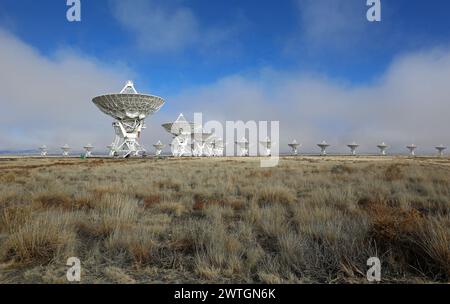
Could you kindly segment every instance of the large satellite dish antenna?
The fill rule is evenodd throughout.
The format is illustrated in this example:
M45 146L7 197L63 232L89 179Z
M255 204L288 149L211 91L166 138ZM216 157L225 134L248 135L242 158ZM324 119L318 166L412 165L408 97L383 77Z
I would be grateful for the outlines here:
M212 137L208 145L210 149L209 156L215 156L213 157L223 156L224 146L224 144L222 138L220 138Z
M265 156L271 156L271 151L272 143L270 138L268 137L264 138L266 139L260 141L261 147L262 145L265 150L264 153Z
M351 151L351 155L355 156L357 153L356 151L359 146L360 145L355 142L353 142L347 145L350 149Z
M153 146L155 149L155 155L157 156L161 156L162 152L162 150L165 146L160 140L155 144Z
M82 148L84 148L86 152L85 153L85 157L91 157L92 155L92 151L94 148L91 144L87 144L87 145Z
M298 155L298 147L302 146L294 139L292 143L288 144L288 145L292 150L292 154L294 155Z
M48 152L48 149L46 145L43 145L39 147L40 153L41 156L43 157L47 156Z
M239 149L240 155L240 156L245 157L245 156L249 156L249 144L248 140L244 137L240 140L235 142L235 143Z
M447 148L447 147L441 144L441 145L435 147L436 150L438 150L438 154L441 158L442 157L444 156L444 152Z
M204 156L208 156L209 146L210 139L213 135L212 133L201 130L200 132L195 132L191 134L191 143L192 155L197 157Z
M331 145L326 142L327 141L323 141L317 145L321 150L321 154L322 156L326 156L327 154L326 149Z
M187 121L182 113L181 113L176 120L172 123L168 123L162 124L162 127L169 133L174 137L171 144L170 143L172 154L176 157L187 156L191 156L192 154L190 145L191 135L194 131L194 129L198 129L194 125L194 124Z
M417 148L418 147L414 144L411 144L406 147L410 152L411 157L412 156L415 156L415 151Z
M139 94L136 90L132 81L128 81L120 93L97 96L92 101L101 111L115 119L113 126L115 133L115 138L111 148L111 154L116 155L120 155L124 157L133 156L137 156L141 153L145 153L145 149L140 145L139 141L140 135L145 126L144 122L145 118L158 111L164 105L165 101L161 97L150 95Z
M63 151L62 155L65 157L69 156L69 153L71 149L69 145L67 144L65 144L65 145L61 147L62 151Z
M376 146L379 148L380 152L381 155L384 156L386 155L386 151L389 147L388 145L383 142L380 144Z
M213 134L209 132L205 132L201 125L190 122L186 120L183 114L180 114L176 120L172 123L166 123L161 126L173 136L173 140L170 146L171 146L172 153L175 157L188 156L198 156L209 155L210 147L209 147Z

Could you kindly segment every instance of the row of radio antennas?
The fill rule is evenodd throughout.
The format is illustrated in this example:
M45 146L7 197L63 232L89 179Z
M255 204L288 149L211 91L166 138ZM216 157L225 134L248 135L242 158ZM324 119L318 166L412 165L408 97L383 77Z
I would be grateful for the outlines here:
M85 152L84 156L86 157L90 157L92 156L92 152L94 148L95 147L90 144L88 144L82 148L86 151ZM66 157L70 155L70 151L73 149L67 144L66 144L59 148L62 150L62 156L64 156ZM39 147L41 157L42 156L47 156L48 154L48 147L45 145L43 145Z
M297 156L299 147L302 145L295 140L293 142L287 145L291 148L291 153ZM323 156L327 155L327 150L331 145L326 142L327 141L323 141L317 145L320 149ZM384 142L377 145L381 155L383 156L387 155L387 150L391 147ZM357 149L361 146L355 142L348 144L347 146L350 150L351 155L357 155ZM409 150L411 156L415 156L416 154L417 145L411 144L405 147ZM448 148L442 144L434 148L438 151L438 156L444 156L444 151Z
M214 138L208 142L210 149L205 149L206 152L201 155L197 153L192 153L191 155L196 156L218 156L223 155L223 150L224 148L222 139L218 138ZM249 141L244 137L241 139L234 142L238 148L238 156L249 156ZM271 155L272 141L267 137L266 139L259 142L261 146L265 149L264 153L266 157ZM298 150L302 145L295 140L287 145L291 148L291 155L299 155ZM154 146L156 156L161 156L166 145L159 140ZM324 141L316 145L320 148L320 154L324 156L327 155L327 150L331 145ZM387 150L391 147L384 142L376 146L380 151L380 155L387 156ZM361 146L355 142L353 142L347 145L350 150L350 155L357 155L357 149ZM94 146L89 144L83 147L85 151L84 157L91 157ZM70 152L72 149L67 143L60 148L63 156L69 156ZM409 150L411 156L415 156L416 154L417 145L411 144L405 147ZM447 147L443 145L435 146L439 156L443 156ZM48 149L46 145L43 145L39 148L41 156L48 156ZM114 156L113 144L106 147L110 150L110 156ZM191 148L195 149L193 144L191 144ZM180 157L184 155L176 155Z

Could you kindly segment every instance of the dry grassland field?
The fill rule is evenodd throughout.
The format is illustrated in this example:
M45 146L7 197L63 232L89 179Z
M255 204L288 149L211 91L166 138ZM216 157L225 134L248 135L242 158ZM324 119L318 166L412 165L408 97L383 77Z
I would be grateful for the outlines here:
M67 258L78 257L82 264L82 283L366 283L367 258L377 256L382 261L382 283L450 282L450 158L368 157L299 157L282 157L278 167L262 169L258 158L176 159L125 159L0 158L0 283L66 283Z

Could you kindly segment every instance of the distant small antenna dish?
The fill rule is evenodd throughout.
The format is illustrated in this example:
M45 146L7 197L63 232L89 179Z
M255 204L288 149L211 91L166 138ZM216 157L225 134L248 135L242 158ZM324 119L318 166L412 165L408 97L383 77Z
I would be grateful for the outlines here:
M108 144L107 148L109 152L109 156L112 157L114 156L115 151L115 147L114 143L109 145Z
M325 141L323 141L317 145L321 150L321 155L323 156L327 155L326 149L331 145L329 144Z
M350 149L351 151L351 155L355 156L357 153L356 151L359 146L360 145L355 142L353 142L347 145Z
M181 113L175 121L171 123L162 124L163 128L174 137L172 143L170 144L173 156L177 157L188 156L193 156L199 153L203 153L202 148L203 144L203 138L208 135L210 136L213 134L203 134L202 126L191 122L188 122L182 113ZM199 139L197 143L194 143L194 138Z
M223 156L224 146L224 144L222 138L218 138L214 137L211 140L210 145L211 151L210 156L216 157L221 156Z
M438 150L438 154L441 158L442 157L444 156L444 152L447 148L447 147L441 144L441 145L435 147L436 150Z
M90 144L87 145L82 148L84 148L86 152L85 153L85 157L91 157L92 155L92 150L95 148Z
M292 149L292 154L294 155L298 155L298 148L302 145L300 144L294 139L295 140L291 141L293 142L287 145Z
M249 144L248 140L244 137L240 140L235 142L235 143L239 149L239 153L241 157L249 156Z
M165 146L160 140L155 144L153 146L155 149L155 155L157 156L161 156L162 152L162 150Z
M65 157L69 156L69 151L72 149L68 146L70 145L65 144L65 145L61 147L62 151L63 151L62 155Z
M44 157L47 156L48 152L47 146L45 145L43 145L39 147L40 153L40 155Z
M264 154L266 156L271 156L271 151L272 143L270 138L268 137L264 138L266 139L260 141L260 143L263 147L265 149Z
M383 142L380 144L376 146L380 149L380 151L381 155L385 156L386 154L386 150L387 150L389 146Z
M411 144L406 147L410 152L411 157L412 156L415 156L415 151L417 148L418 147L414 144Z

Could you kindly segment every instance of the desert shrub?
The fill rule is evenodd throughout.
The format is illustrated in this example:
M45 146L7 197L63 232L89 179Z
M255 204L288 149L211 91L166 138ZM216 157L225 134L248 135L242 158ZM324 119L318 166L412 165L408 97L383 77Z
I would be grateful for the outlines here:
M385 180L390 182L393 181L401 180L404 176L403 171L402 173L401 167L397 164L390 164L386 169L384 174Z
M402 262L400 264L404 271L419 272L428 276L433 279L439 278L448 280L450 276L450 242L449 229L438 220L424 217L415 209L405 210L398 208L393 208L382 206L378 206L371 211L374 218L369 234L383 250L390 251L394 260Z
M284 186L279 185L277 186L267 186L258 191L257 195L259 203L264 204L278 204L276 203L285 204L293 203L296 199L296 194L293 190L289 188Z
M155 251L157 250L158 246L153 234L145 227L140 226L130 229L116 228L106 241L106 248L110 250L113 254L116 252L124 252L132 258L134 262L142 265L151 263L155 255Z
M131 226L135 223L138 213L138 201L135 199L124 195L114 194L116 195L105 194L99 202L95 205L95 209L91 210L85 217L76 223L76 227L79 234L83 237L89 239L96 239L101 240L107 238L117 228Z
M155 204L159 204L161 202L161 198L160 195L155 194L153 195L149 195L144 197L143 200L144 207L147 208L153 207Z
M1 255L3 260L14 260L18 262L46 265L61 255L65 255L74 248L76 240L74 234L69 225L69 219L66 215L59 213L45 213L17 227L15 231L8 235L1 247Z
M136 280L131 277L131 276L127 274L125 270L118 267L110 266L109 266L105 268L103 272L106 277L108 281L112 281L113 283L124 284L135 284Z
M16 181L16 174L12 172L8 172L8 173L1 175L1 181L5 182L6 183L12 183Z
M34 198L34 202L40 203L44 208L58 208L71 209L73 206L72 202L73 202L72 198L68 195L64 193L43 193L38 195Z
M225 205L225 201L213 195L201 193L195 193L193 197L194 203L192 208L196 211L200 211L205 209L206 207L214 205L223 206Z
M345 174L350 174L355 172L355 170L354 168L344 164L340 164L338 165L334 165L331 169L331 173L336 174L342 174L347 173Z
M31 220L32 216L33 209L30 205L26 205L22 204L23 205L9 206L1 209L0 218L0 231L5 231L3 230L12 231L26 222Z

